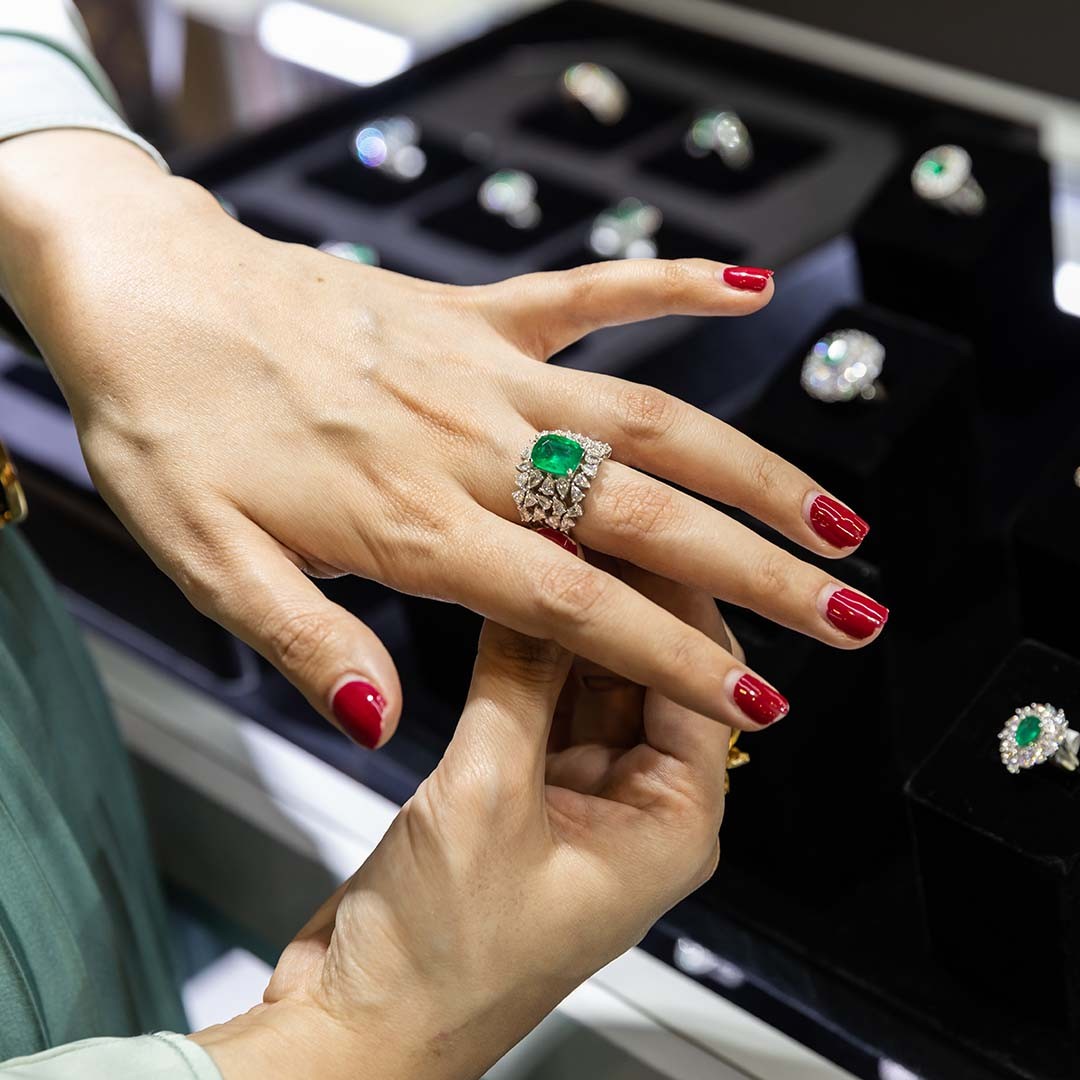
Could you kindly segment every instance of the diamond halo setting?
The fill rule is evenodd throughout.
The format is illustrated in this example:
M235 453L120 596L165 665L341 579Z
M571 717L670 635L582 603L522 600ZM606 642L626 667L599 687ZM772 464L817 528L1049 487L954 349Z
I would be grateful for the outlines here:
M1069 727L1063 710L1046 703L1032 703L1015 710L998 735L1001 761L1009 772L1015 774L1051 760L1072 772L1077 768L1077 752L1080 747L1080 735Z

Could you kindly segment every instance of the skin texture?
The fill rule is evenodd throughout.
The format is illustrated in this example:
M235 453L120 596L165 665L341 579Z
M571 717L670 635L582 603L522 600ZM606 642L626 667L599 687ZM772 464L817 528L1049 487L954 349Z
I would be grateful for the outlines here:
M488 622L483 631L470 696L445 757L401 812L372 856L320 910L281 956L262 1005L241 1017L193 1036L213 1057L227 1080L285 1077L462 1080L480 1076L580 982L638 941L661 914L710 877L717 865L729 729L587 663L575 662L555 644L532 639ZM625 581L718 643L731 644L711 598L627 567Z
M749 316L770 301L774 283L755 293L725 285L722 265L702 260L620 262L466 288L427 283L264 238L229 218L208 193L186 181L165 176L138 148L104 133L53 130L0 142L0 287L36 340L68 400L93 481L130 531L198 609L239 635L278 668L332 721L331 693L350 676L372 684L386 701L382 739L390 738L401 712L401 690L392 661L377 637L354 616L327 601L308 575L358 574L406 592L457 602L523 633L548 639L719 722L753 729L730 692L746 667L716 642L607 573L519 525L512 496L517 457L538 429L562 427L608 441L616 450L591 487L576 537L582 544L748 608L842 649L865 646L826 619L817 599L842 582L788 554L665 480L746 511L820 555L846 555L813 532L804 510L818 489L810 478L726 425L652 388L541 363L597 327L669 314Z

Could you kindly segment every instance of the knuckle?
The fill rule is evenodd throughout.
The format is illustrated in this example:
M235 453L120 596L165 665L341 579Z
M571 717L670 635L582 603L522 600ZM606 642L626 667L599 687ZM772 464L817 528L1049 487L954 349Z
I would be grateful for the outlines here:
M606 598L608 584L603 575L589 567L577 564L566 566L558 563L550 565L538 580L535 601L545 620L550 623L580 625L587 623Z
M642 540L654 534L661 525L670 521L673 513L674 503L673 493L661 485L635 482L627 485L615 493L613 500L610 527L613 532L633 541Z
M684 263L673 260L668 260L659 263L661 288L672 298L682 296L691 280L689 269Z
M271 661L279 668L290 671L303 671L311 668L332 643L334 636L334 629L331 623L320 614L308 611L276 611L264 620L261 637L266 644Z
M772 549L765 552L757 561L754 574L750 581L750 588L756 599L773 603L781 599L791 586L788 557L778 550Z
M754 489L758 495L767 498L780 491L783 487L789 466L783 459L776 454L759 448L756 452L750 471L750 476Z
M492 652L498 664L512 674L517 681L544 686L549 683L560 668L562 659L562 649L552 640L532 637L501 628L493 635Z
M589 305L603 285L605 279L607 275L607 269L603 263L588 263L566 271L566 279L570 302L576 305L585 306Z
M667 393L651 386L628 383L619 388L616 403L617 419L623 433L633 440L649 440L661 437L670 430L675 414L675 400Z

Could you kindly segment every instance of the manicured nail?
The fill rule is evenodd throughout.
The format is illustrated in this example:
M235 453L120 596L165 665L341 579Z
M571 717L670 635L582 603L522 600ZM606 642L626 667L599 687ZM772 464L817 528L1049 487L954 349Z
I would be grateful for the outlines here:
M732 690L732 697L741 711L756 723L763 726L773 723L787 714L790 707L787 699L774 689L756 677L750 674L743 674L736 682Z
M332 700L333 713L344 730L353 740L370 749L375 748L381 738L383 726L383 714L387 702L377 688L365 681L355 679L345 682L334 694Z
M840 548L848 548L857 546L862 543L869 531L868 523L843 504L825 494L818 494L810 504L807 513L809 523L816 533L833 546Z
M869 597L850 589L841 587L834 590L827 598L825 604L825 613L829 621L842 632L854 638L862 640L870 637L883 627L888 619L889 609Z
M536 530L540 535L553 542L576 556L580 553L577 543L571 537L557 529L547 527Z
M763 291L774 274L772 270L763 268L744 266L731 266L723 269L722 276L725 283L734 288L741 290L759 292Z

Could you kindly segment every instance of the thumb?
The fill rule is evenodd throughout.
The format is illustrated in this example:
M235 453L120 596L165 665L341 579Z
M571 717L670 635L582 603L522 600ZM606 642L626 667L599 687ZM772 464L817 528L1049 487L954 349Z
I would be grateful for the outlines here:
M454 739L459 751L466 753L473 762L486 762L505 773L530 778L543 777L549 733L555 708L570 669L571 655L555 642L530 637L487 620L483 627L469 695ZM526 770L524 776L516 771L519 766Z
M254 648L300 690L314 708L341 729L352 740L370 749L382 745L394 734L401 709L401 689L395 666L386 648L370 628L345 609L327 599L317 586L288 558L280 544L251 521L240 516L230 527L234 554L207 597L188 596L198 608Z
M590 264L569 270L532 273L481 287L477 294L491 321L503 335L528 354L544 359L596 329L669 315L734 316L750 314L765 306L773 296L772 271L751 267L736 267L703 259L627 259Z

